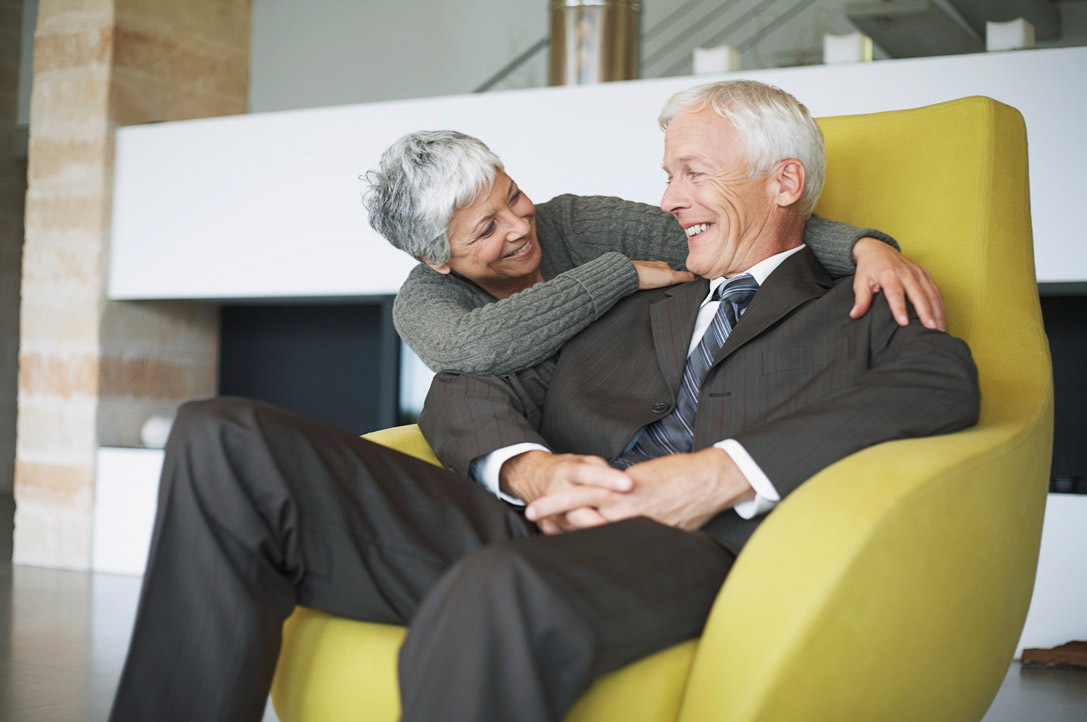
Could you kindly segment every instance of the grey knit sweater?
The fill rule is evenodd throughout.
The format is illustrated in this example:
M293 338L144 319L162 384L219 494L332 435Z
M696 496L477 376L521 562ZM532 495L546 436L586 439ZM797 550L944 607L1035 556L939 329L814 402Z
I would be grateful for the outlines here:
M398 293L393 309L394 325L403 339L432 370L450 369L471 373L503 374L532 366L550 357L568 340L611 308L618 300L638 290L638 275L630 260L662 260L681 270L687 255L686 236L673 217L655 207L614 198L563 195L536 206L537 234L542 255L540 269L545 281L500 301L456 274L442 275L421 263L413 269ZM812 216L805 228L805 242L835 279L853 273L852 246L859 237L872 236L897 247L895 240L876 230L858 228Z

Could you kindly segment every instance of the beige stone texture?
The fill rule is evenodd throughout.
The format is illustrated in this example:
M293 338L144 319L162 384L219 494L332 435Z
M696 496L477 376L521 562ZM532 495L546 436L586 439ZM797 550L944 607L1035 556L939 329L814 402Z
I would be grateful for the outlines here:
M16 486L16 517L13 542L13 558L18 564L62 569L85 570L90 569L92 558L92 517L93 505L89 502L77 507L66 508L51 501L24 500L21 486Z
M25 214L25 224L28 238L34 239L85 231L102 235L108 231L110 220L111 191L107 188L86 183L32 185L27 194Z
M93 476L93 458L89 458L90 464L71 464L17 461L16 465L17 475L28 482L19 492L19 501L24 502L51 503L68 508L78 508L86 505L91 496Z
M185 38L187 43L213 45L238 51L245 57L244 66L248 66L250 35L251 0L188 0L184 3L173 0L119 0L117 7L117 25L122 28L141 31L150 35Z
M39 0L39 10L36 34L64 27L75 27L96 24L113 24L115 0Z
M207 393L205 381L208 375L204 368L159 357L120 357L104 356L99 359L100 377L99 393L103 397L133 397L146 400L184 399L202 392Z
M225 48L207 45L200 42L182 44L174 41L171 34L151 34L135 29L117 28L115 32L114 69L134 72L153 80L173 82L213 95L231 99L244 98L246 93L247 73L245 69L246 49Z
M77 69L52 71L35 77L32 91L30 109L31 143L37 126L44 130L54 132L61 127L101 127L103 119L108 118L109 84L109 73L107 68L75 68Z
M73 129L58 135L36 134L31 142L29 154L32 159L28 172L29 182L36 186L47 182L70 184L76 183L101 185L102 174L109 166L109 162L113 155L113 140L105 124L93 127Z
M18 501L15 555L18 562L84 569L89 563L95 449L102 444L136 445L140 426L152 414L171 414L181 400L215 393L219 326L217 308L198 304L110 302L106 300L114 126L124 124L222 115L245 112L251 1L242 0L41 0L36 36L29 150L30 191L26 194L26 245L22 259L21 356L16 480ZM0 78L0 109L9 98Z
M19 387L24 393L32 395L46 395L65 399L75 397L94 397L99 391L99 368L105 361L92 354L49 354L30 352L25 352L20 355L19 376Z
M112 44L112 27L106 24L101 24L84 27L60 28L40 30L35 34L36 74L44 74L52 71L80 69L94 69L107 70L110 63Z
M73 282L82 285L99 280L105 272L104 249L86 242L91 233L76 234L56 233L38 239L24 249L23 264L23 280L28 288L46 289L55 293L60 292L60 287ZM69 298L58 298L65 306L69 306ZM97 298L95 294L78 299Z
M72 398L54 398L47 396L29 394L20 389L16 447L17 455L17 469L19 463L82 464L90 463L98 444L94 426L97 410L97 402L94 397ZM16 488L22 485L24 493L32 493L34 482L33 476L23 482L16 476Z
M118 125L129 125L170 120L180 120L236 114L244 112L244 98L240 103L232 96L214 95L184 82L149 77L130 70L119 70L113 75L112 98L114 118Z
M40 353L84 351L97 349L99 345L98 321L102 302L99 294L78 284L58 284L47 287L27 283L24 279L20 317L20 337L21 351L28 353Z
M173 358L189 358L203 362L214 361L218 358L219 320L219 307L209 304L169 301L152 302L119 302L110 304L101 322L102 336L101 350L103 354L117 356L127 353L142 355L160 355Z

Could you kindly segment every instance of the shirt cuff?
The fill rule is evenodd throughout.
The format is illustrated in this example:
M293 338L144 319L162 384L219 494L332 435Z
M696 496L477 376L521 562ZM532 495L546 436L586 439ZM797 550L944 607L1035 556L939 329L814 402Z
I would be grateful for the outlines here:
M726 439L713 445L729 454L735 464L756 493L756 499L738 503L732 508L742 519L752 519L773 509L780 502L781 497L767 476L739 442L733 439Z
M533 450L539 450L551 453L549 449L539 444L530 442L523 442L500 448L476 459L471 463L470 474L474 480L502 500L515 505L522 506L526 505L523 501L502 491L500 487L500 471L503 464L508 460L522 453Z

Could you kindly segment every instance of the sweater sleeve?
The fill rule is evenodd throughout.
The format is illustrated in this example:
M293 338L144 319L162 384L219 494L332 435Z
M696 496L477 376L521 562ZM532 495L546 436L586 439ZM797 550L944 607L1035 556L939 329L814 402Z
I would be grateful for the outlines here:
M619 299L637 290L637 272L628 259L618 253L606 253L590 261L505 299L495 300L464 279L438 274L422 264L413 269L396 298L393 310L394 323L401 337L431 369L483 374L502 374L536 365L555 354L563 344L600 316Z
M857 270L851 254L853 246L861 237L870 236L890 245L899 251L899 244L890 236L873 228L858 228L848 224L829 220L813 214L808 220L805 226L804 241L810 248L820 263L835 280L852 274Z

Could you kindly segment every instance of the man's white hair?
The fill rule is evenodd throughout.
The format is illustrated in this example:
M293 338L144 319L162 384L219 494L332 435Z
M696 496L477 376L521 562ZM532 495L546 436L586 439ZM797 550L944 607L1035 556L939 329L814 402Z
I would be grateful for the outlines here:
M680 112L697 112L711 106L717 114L731 123L744 137L750 177L762 176L781 160L794 157L803 163L805 170L805 189L797 204L806 217L812 212L822 191L826 173L825 147L822 133L805 106L788 93L776 87L750 80L734 80L706 84L673 94L658 116L663 131Z
M369 187L363 199L370 225L396 247L415 257L440 266L450 258L449 227L454 211L472 204L482 194L490 194L497 170L505 172L501 160L480 140L457 131L441 130L437 131L418 131L401 137L383 152L378 166L364 174Z

